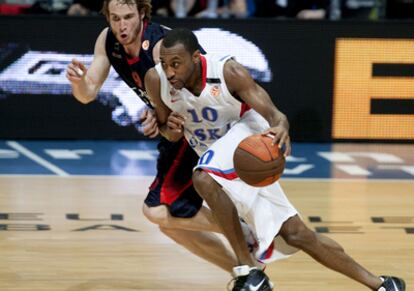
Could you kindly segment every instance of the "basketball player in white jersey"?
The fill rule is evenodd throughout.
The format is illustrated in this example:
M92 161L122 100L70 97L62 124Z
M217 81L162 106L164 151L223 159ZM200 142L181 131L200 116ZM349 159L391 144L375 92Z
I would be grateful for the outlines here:
M361 283L373 290L405 290L404 280L395 277L385 276L377 277L361 266L345 253L342 247L330 238L317 234L306 227L294 207L290 204L278 182L266 187L258 188L252 187L240 180L234 172L232 157L237 144L244 138L254 133L273 134L275 146L283 147L285 155L290 154L289 125L285 115L277 109L266 92L254 81L243 67L230 57L222 57L202 56L198 49L198 42L194 34L186 29L174 29L164 38L160 51L160 64L148 71L145 81L147 91L156 110L160 132L171 141L177 140L184 135L190 144L201 157L193 175L194 186L200 195L204 198L231 245L237 257L239 266L234 269L237 276L233 290L271 290L273 286L262 271L255 268L243 237L238 216L243 217L253 228L259 240L259 247L255 254L259 255L272 243L275 235L281 239L274 243L294 247L286 252L276 246L275 256L285 256L296 248L303 250L320 263Z

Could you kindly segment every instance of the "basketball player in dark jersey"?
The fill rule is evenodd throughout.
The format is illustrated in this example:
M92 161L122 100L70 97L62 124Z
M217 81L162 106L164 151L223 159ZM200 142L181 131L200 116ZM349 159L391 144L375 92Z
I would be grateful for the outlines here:
M75 59L67 67L67 77L72 86L72 92L76 99L85 104L94 101L107 76L112 65L121 77L147 105L148 109L141 116L144 134L152 138L157 136L159 132L156 119L151 106L146 96L144 80L146 72L158 62L160 45L166 31L164 27L158 24L149 22L151 7L150 0L106 0L103 7L103 11L110 25L101 32L96 41L93 60L88 69L82 63ZM179 244L185 247L193 253L230 272L237 263L234 253L227 249L215 232L221 232L208 209L202 206L202 200L194 190L191 179L192 169L196 164L198 157L183 139L176 143L171 143L162 138L158 146L160 154L157 163L157 175L145 200L143 211L146 217L154 223L158 224L161 231Z

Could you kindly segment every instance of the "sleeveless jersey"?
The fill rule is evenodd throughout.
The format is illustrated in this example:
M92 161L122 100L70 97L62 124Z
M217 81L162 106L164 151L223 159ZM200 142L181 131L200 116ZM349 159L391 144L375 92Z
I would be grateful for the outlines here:
M111 64L122 79L150 108L152 108L145 91L144 81L145 75L149 69L155 66L155 63L153 59L153 50L158 41L164 38L168 29L156 23L143 22L144 26L141 38L141 47L138 58L128 59L125 51L122 45L118 41L109 27L108 31L105 46L107 56Z
M169 83L160 63L155 67L160 77L160 91L162 100L170 109L183 115L187 118L184 125L184 134L190 145L200 155L210 147L214 142L227 133L230 128L234 125L248 108L246 104L241 102L229 92L224 79L223 71L224 65L231 57L229 56L221 57L208 54L204 56L200 56L201 60L202 70L203 89L200 96L195 96L185 88L177 90Z

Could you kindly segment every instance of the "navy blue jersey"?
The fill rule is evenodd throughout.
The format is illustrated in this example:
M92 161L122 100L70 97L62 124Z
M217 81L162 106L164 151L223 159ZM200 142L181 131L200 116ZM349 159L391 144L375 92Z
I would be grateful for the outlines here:
M197 164L198 158L197 154L188 146L187 142L183 139L176 143L172 143L162 137L158 145L159 155L157 162L157 175L145 201L148 206L153 207L163 204L167 205L172 216L179 217L192 217L197 213L202 204L202 200L193 187L191 178L193 167ZM155 66L153 55L154 46L166 35L169 29L155 23L144 22L144 26L141 38L141 46L139 54L136 58L129 58L123 47L118 41L109 27L108 31L105 46L107 56L111 64L122 79L138 96L142 100L151 108L152 107L145 91L144 79L147 71Z
M149 107L152 107L146 95L144 81L145 75L149 69L155 66L155 63L153 59L153 50L155 45L165 36L168 29L156 23L152 23L144 22L143 32L141 38L141 47L138 58L129 59L122 45L118 41L110 28L108 30L105 47L107 56L111 64L122 79Z

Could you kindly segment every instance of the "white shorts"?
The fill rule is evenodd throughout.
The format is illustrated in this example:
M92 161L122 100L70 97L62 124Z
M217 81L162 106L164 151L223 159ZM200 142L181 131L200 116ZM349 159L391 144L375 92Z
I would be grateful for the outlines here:
M244 219L254 232L258 241L259 246L255 253L256 258L266 263L275 260L285 258L297 251L298 249L288 246L281 236L277 236L283 223L289 218L298 214L297 210L293 206L286 197L278 181L266 187L254 187L247 184L237 177L233 163L233 156L234 152L241 140L250 135L262 132L269 127L267 121L254 110L250 110L243 115L242 119L238 122L222 137L213 144L201 157L198 164L194 169L202 169L207 172L218 182L233 201L238 211L240 217ZM271 246L274 242L274 248Z

